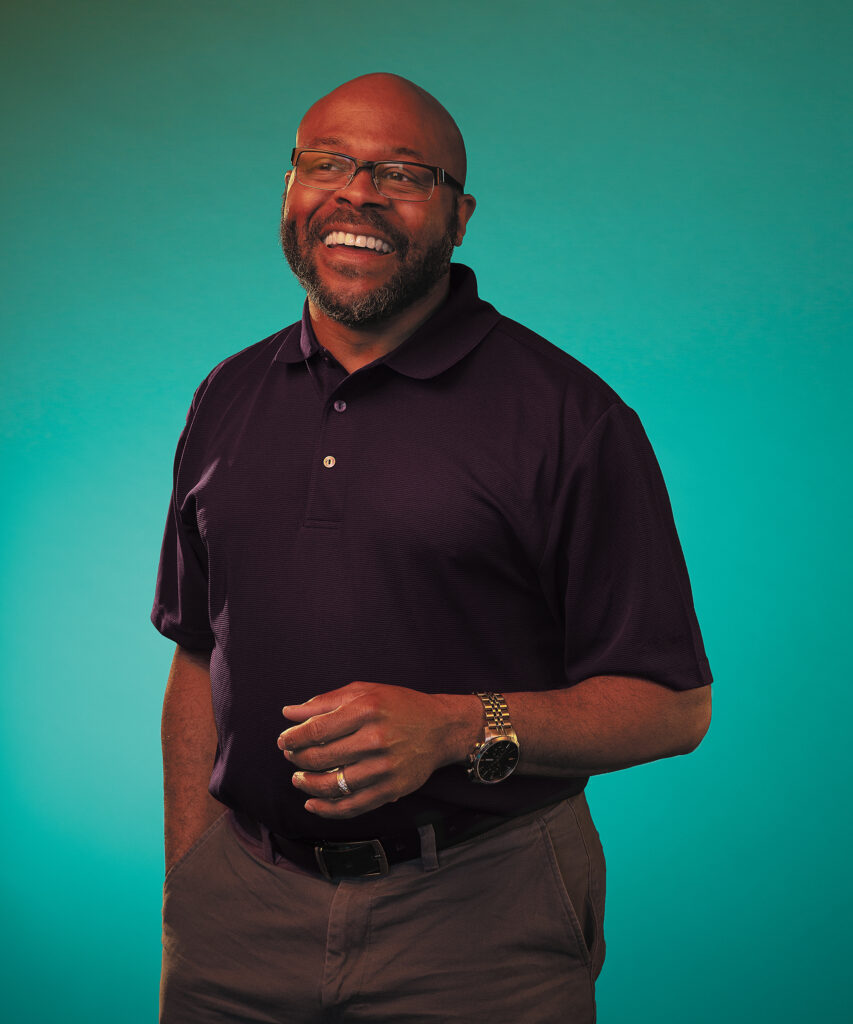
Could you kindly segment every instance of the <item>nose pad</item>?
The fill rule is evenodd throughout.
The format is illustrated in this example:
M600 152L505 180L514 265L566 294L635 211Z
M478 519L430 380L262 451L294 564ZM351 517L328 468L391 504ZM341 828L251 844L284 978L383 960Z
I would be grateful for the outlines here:
M358 190L359 175L362 171L366 172L367 176L366 180L368 184L362 188L366 191L370 197L370 201L387 202L387 199L377 190L373 175L373 168L366 166L359 166L348 185L344 188L339 190L340 194L350 193L353 189L357 194ZM345 194L344 198L349 198Z

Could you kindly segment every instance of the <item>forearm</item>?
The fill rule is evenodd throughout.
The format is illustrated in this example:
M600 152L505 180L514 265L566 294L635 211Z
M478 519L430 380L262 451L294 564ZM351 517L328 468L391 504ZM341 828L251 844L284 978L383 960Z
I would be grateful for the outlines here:
M561 777L585 776L613 771L675 755L688 753L698 745L708 728L710 717L710 687L678 692L646 680L619 676L596 676L571 687L553 691L504 693L521 749L518 773ZM462 762L482 734L483 718L481 706L472 722L470 698L444 698L449 732L455 745L449 760Z
M164 773L164 814L166 871L172 866L226 809L209 794L208 785L216 748L217 738L212 707L208 656L177 647L172 664L164 700L161 731Z
M707 730L710 719L710 687L705 686L685 691L675 691L647 680L618 676L600 676L585 680L572 687L555 691L505 694L513 724L521 744L521 757L518 769L520 773L563 777L599 774L693 751Z
M427 694L399 686L355 680L341 688L320 695L300 705L284 707L283 714L292 724L278 736L278 746L296 770L292 782L306 795L306 810L328 818L352 818L417 790L438 767L465 762L483 736L485 717L483 704L476 695ZM521 748L520 773L552 776L582 776L607 772L693 750L706 731L710 714L710 688L678 692L643 679L601 675L559 691L504 693ZM339 767L345 769L346 795L341 799Z

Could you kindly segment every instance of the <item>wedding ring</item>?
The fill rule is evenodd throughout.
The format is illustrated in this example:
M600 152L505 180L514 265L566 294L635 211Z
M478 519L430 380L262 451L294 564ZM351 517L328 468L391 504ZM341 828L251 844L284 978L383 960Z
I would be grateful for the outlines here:
M336 773L336 779L338 788L343 795L351 795L352 792L345 779L344 774L344 768L339 768Z

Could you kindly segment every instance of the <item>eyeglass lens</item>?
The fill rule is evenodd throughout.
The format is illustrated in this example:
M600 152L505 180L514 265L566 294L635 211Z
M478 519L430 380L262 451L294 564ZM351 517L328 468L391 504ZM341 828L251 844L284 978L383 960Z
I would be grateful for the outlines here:
M384 162L376 164L373 170L373 179L379 192L388 198L411 199L428 199L433 192L434 180L432 172L427 168L403 162ZM296 170L297 178L301 183L309 187L332 190L345 187L353 177L357 166L354 160L337 155L317 152L303 151L297 158Z

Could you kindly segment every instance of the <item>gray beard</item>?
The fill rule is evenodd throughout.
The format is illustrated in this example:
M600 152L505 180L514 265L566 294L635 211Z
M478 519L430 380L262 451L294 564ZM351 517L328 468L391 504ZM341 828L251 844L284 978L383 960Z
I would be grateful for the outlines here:
M365 327L384 321L407 309L415 302L425 296L438 281L448 273L457 229L457 217L455 209L444 237L424 251L422 259L413 263L407 263L405 258L409 250L403 239L395 246L400 256L400 266L389 282L356 299L343 300L326 288L320 278L315 260L309 249L310 238L302 248L293 222L282 219L280 234L282 249L293 272L306 292L310 302L326 316L348 327ZM357 277L358 272L354 267L350 276Z

